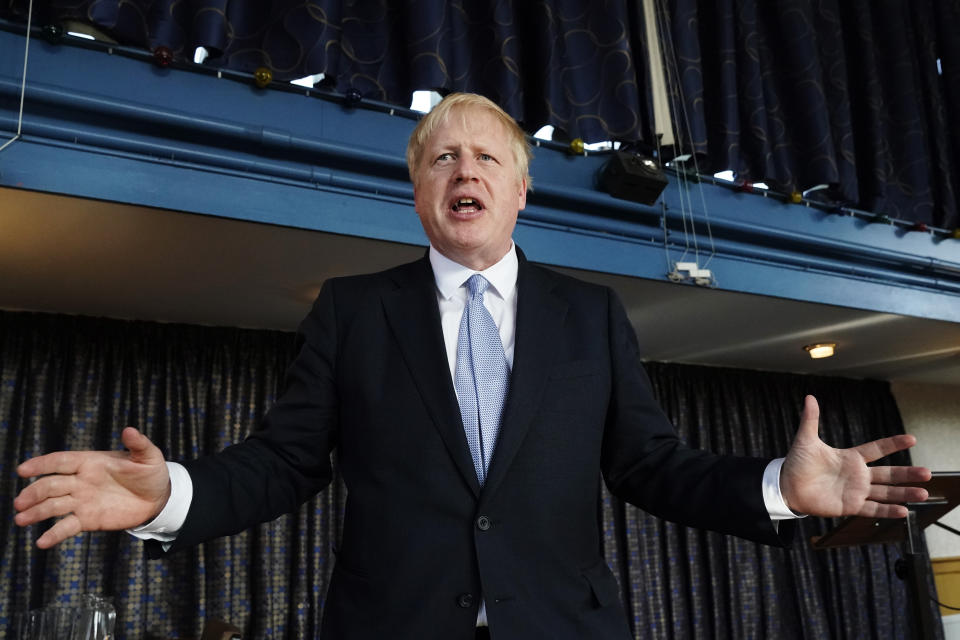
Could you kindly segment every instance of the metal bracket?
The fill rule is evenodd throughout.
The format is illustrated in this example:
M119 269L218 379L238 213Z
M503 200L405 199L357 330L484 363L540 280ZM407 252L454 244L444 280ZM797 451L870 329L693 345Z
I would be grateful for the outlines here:
M667 274L668 279L674 282L680 282L688 280L699 286L712 286L716 284L711 271L708 269L701 269L696 262L676 262L672 271Z

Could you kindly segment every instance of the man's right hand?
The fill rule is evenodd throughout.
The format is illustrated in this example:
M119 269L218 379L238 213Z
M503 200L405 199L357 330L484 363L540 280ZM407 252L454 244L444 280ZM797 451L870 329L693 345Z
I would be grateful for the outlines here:
M18 466L18 474L24 478L39 478L21 491L14 501L16 525L25 526L54 517L64 516L37 539L37 546L46 549L84 531L132 529L154 519L164 507L170 495L170 482L164 455L148 438L132 427L126 427L121 436L126 452L92 451L63 451L31 458Z

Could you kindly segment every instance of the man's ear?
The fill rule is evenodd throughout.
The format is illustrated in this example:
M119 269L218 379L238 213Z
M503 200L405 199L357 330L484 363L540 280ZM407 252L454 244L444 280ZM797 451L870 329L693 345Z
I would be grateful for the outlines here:
M519 197L518 206L518 210L522 210L525 208L527 192L527 182L525 178L521 180Z

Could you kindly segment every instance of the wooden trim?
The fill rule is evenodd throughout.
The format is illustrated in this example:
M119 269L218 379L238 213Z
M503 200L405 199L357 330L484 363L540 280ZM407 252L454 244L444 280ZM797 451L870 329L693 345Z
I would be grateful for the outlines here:
M954 607L960 606L960 556L956 557L934 558L931 562L939 601ZM940 612L942 616L960 615L960 612L941 607Z

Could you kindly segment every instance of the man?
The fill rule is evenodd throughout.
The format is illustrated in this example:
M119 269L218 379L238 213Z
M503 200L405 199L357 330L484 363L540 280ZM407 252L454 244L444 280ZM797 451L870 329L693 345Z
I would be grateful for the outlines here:
M800 514L903 517L905 507L891 503L926 499L924 490L890 485L929 478L927 469L868 466L864 463L913 445L912 436L894 436L848 450L829 449L817 436L818 408L808 396L797 437L785 460L774 461L713 455L684 447L657 406L639 360L634 332L613 292L529 264L510 239L529 186L529 149L518 125L492 102L473 94L454 94L445 99L413 132L407 153L417 212L432 245L424 259L379 274L329 280L299 330L300 350L288 373L286 391L266 417L263 429L215 456L168 467L157 448L132 427L121 436L130 453L60 452L25 461L18 469L22 477L44 476L16 497L17 525L65 515L37 540L45 548L84 530L131 528L148 521L147 531L170 550L236 532L294 509L331 481L330 453L336 448L348 493L343 534L324 611L322 632L325 638L629 638L615 582L600 553L597 501L600 475L615 494L663 518L778 545L777 520Z

